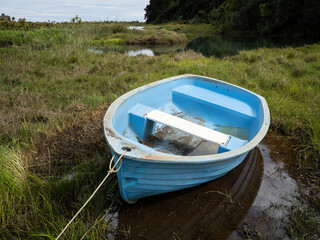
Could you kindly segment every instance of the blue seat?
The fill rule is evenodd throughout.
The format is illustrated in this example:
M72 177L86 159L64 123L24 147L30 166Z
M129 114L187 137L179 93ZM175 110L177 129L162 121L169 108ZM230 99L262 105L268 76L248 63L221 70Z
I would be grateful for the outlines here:
M242 127L248 127L252 122L255 118L255 113L250 105L246 103L228 95L224 93L214 92L210 90L199 87L192 85L185 85L173 89L172 94L172 102L176 105L189 115L202 116L206 119L217 125L226 125Z

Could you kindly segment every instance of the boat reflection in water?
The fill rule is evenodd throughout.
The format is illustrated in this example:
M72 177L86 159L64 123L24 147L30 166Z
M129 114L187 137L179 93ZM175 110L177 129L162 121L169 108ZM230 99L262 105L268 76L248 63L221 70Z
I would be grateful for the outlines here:
M121 239L124 229L130 228L130 239L168 239L172 237L178 237L184 239L222 239L227 238L234 229L236 229L246 215L251 206L254 201L259 190L263 174L263 163L260 150L256 147L248 155L241 165L234 169L224 176L218 179L194 188L147 198L139 200L136 204L123 206L117 214L118 222L115 237Z

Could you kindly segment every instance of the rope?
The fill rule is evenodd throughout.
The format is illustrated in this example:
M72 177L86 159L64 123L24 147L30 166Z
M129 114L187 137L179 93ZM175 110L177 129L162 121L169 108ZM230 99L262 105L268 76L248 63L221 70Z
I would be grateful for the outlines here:
M80 240L83 240L88 233L100 222L106 218L110 211L115 201L116 197L115 197L112 202L108 209L106 211L104 215L103 213L103 216L91 226L81 238ZM114 216L114 212L105 222L106 223ZM115 195L118 196L118 195L119 194Z
M109 169L108 173L99 185L88 199L83 205L69 222L60 233L56 238L55 240L58 240L63 234L74 220L80 213L85 207L93 197L103 184L107 179L111 173L115 173L119 171L122 165L122 158L126 151L127 150L125 150L118 159L116 163L115 163L113 167L111 167L114 159L114 155L110 161L109 165ZM117 165L119 162L120 160L120 165L118 169L114 170Z

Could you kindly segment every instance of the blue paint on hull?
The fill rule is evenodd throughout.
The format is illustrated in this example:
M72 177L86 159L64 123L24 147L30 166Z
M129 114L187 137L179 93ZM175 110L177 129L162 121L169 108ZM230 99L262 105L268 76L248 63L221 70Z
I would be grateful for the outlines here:
M140 167L142 163L131 159L124 159L121 168L117 174L121 195L124 200L128 202L134 202L140 198L179 190L196 186L203 183L213 180L222 176L240 164L245 158L247 154L240 156L235 159L232 159L223 165L219 164L211 163L204 166L202 164L196 165L179 164L177 163L170 165L169 164L153 163L155 162L143 164L143 171Z

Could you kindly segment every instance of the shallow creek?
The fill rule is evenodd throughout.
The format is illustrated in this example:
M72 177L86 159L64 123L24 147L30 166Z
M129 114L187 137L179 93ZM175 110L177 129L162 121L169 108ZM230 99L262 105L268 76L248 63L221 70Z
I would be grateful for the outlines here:
M207 57L213 56L219 58L236 55L242 50L247 50L261 48L272 48L276 47L279 48L291 46L293 47L302 46L306 44L311 44L317 42L317 40L308 39L280 38L250 37L230 37L217 35L217 36L201 36L186 43L169 45L130 45L112 46L108 46L97 48L90 48L89 51L95 53L100 54L112 51L120 52L132 57L140 55L155 56L177 52L192 50L192 51L200 53ZM142 26L130 26L130 29L143 30Z
M120 239L129 235L129 239L236 239L242 239L244 232L248 232L253 229L262 234L263 237L286 239L284 228L290 206L297 203L296 199L299 195L299 188L296 180L292 177L296 171L296 163L293 143L286 138L278 135L268 134L259 146L250 152L242 164L221 178L197 187L176 192L142 199L133 205L125 204L118 210L110 214L110 226L108 230L108 239Z

